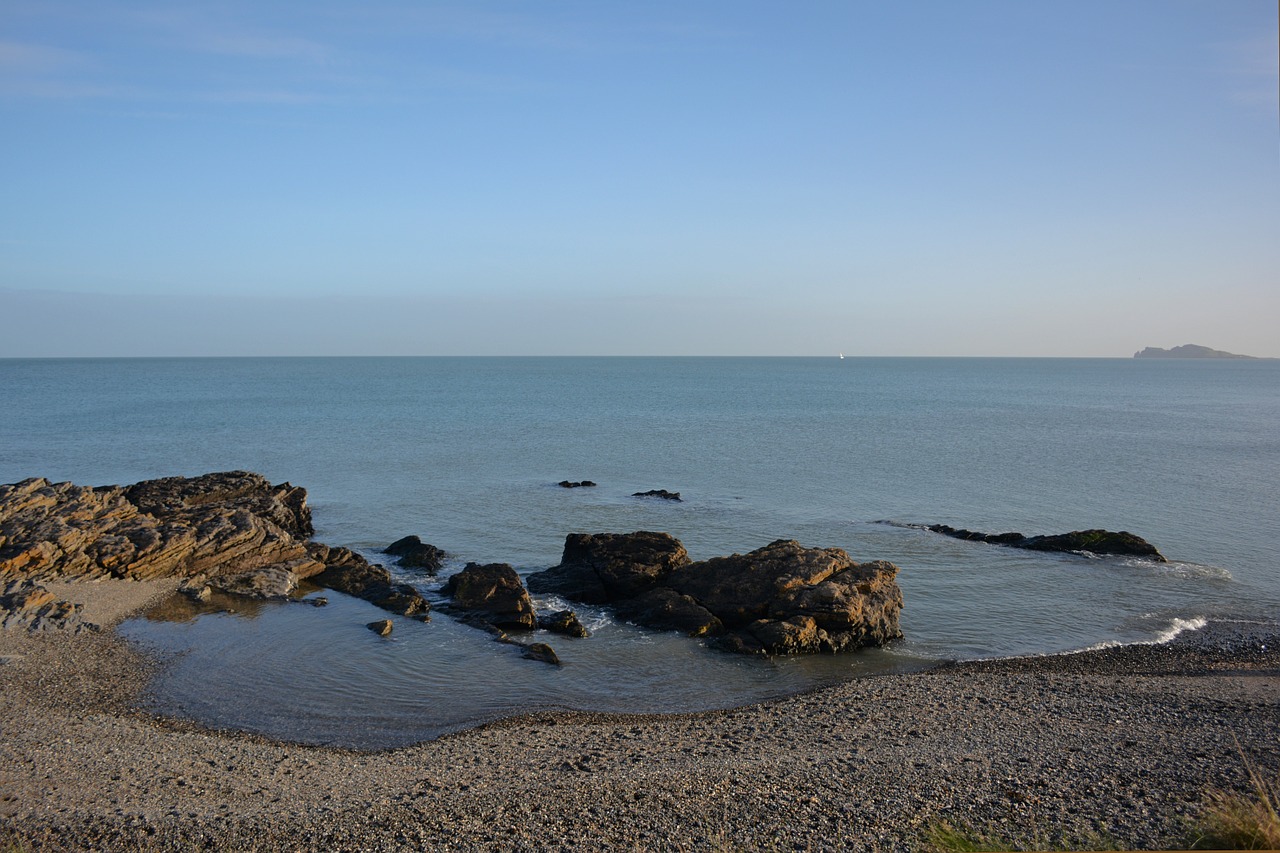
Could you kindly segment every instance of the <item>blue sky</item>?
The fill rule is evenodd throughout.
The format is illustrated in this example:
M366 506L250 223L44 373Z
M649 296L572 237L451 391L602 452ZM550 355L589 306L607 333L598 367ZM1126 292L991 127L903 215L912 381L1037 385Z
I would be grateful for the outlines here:
M1280 118L1277 113L1277 6L1274 0L669 2L128 2L5 0L0 26L0 356L346 354L660 354L1128 356L1141 347L1192 343L1280 357Z

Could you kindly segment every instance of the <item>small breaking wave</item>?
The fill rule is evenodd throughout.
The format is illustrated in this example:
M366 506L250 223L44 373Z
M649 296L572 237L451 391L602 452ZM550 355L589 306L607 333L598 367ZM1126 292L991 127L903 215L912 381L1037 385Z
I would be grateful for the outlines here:
M1076 651L1069 654L1101 650L1125 646L1148 645L1163 645L1171 642L1183 633L1200 630L1208 626L1209 620L1202 616L1196 616L1185 619L1178 617L1173 618L1166 628L1158 632L1154 638L1149 640L1129 641L1112 640L1100 642Z

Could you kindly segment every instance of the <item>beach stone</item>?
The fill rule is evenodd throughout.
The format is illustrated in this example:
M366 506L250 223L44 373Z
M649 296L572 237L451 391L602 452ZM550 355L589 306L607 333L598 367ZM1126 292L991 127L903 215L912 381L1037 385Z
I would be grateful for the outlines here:
M384 637L388 636L392 633L393 627L392 621L388 619L384 619L368 623L366 627L380 636Z
M571 610L561 610L538 616L538 627L552 632L572 637L581 638L589 637L589 633L576 614Z
M398 557L398 564L404 567L421 568L433 574L439 571L443 561L447 556L446 552L432 545L425 543L416 535L410 535L393 542L384 549L384 553Z
M527 582L531 591L542 593L558 593L585 603L602 604L631 598L658 585L667 575L689 562L687 551L678 540L666 533L639 531L626 534L594 534L576 533L567 535L559 566L530 575Z
M450 577L442 591L452 599L449 609L463 615L470 621L482 621L501 628L534 629L538 623L532 600L516 572L510 565L501 563L491 564L469 563L463 570Z
M1141 537L1126 531L1115 532L1102 529L1092 529L1061 534L1035 536L1029 537L1017 532L990 534L955 528L941 524L926 526L930 531L958 539L981 542L1044 552L1087 553L1112 556L1137 556L1156 562L1167 562L1166 558L1151 544Z

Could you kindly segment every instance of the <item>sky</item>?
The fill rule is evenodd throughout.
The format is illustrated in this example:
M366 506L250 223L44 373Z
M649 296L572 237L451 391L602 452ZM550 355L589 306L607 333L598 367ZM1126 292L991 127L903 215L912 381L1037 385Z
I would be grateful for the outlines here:
M248 355L783 355L1128 357L1143 347L1195 343L1249 355L1280 356L1280 127L1276 0L890 0L574 2L228 2L5 0L0 4L0 357Z

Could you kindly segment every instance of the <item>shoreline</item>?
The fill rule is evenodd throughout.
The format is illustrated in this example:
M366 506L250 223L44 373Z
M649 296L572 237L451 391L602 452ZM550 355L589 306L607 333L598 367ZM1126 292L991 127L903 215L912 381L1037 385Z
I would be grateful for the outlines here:
M20 849L406 849L761 849L916 849L925 826L942 821L1018 838L1080 846L1102 837L1121 847L1185 847L1188 827L1209 788L1248 792L1245 756L1268 780L1280 776L1280 635L1211 625L1160 645L1132 645L1055 655L948 663L922 671L867 676L840 685L728 710L666 715L558 712L503 718L410 747L372 752L293 744L156 716L137 709L150 673L159 665L111 631L0 631L0 842L17 842ZM85 583L86 610L109 589Z

